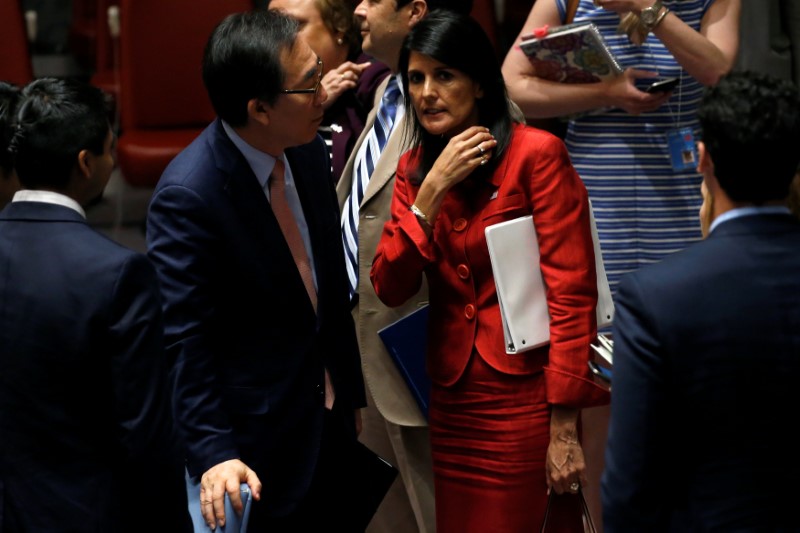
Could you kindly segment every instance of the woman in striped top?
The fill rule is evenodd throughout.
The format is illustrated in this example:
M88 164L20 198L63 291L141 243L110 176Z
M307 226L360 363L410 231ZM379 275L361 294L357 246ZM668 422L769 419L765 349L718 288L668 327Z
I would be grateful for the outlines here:
M738 46L740 0L579 0L574 22L592 22L597 26L625 73L614 79L590 84L567 84L538 79L530 62L518 47L510 49L502 69L512 98L530 119L577 114L569 123L565 141L574 165L588 189L597 221L605 267L613 291L621 275L677 251L701 237L697 214L701 201L700 189L701 178L695 168L693 149L698 132L697 109L704 85L711 85L732 68ZM525 35L545 25L556 26L565 21L566 0L537 0L520 35ZM643 89L654 80L647 77L679 79L677 87L669 93L649 93ZM674 163L670 154L671 144L677 150Z

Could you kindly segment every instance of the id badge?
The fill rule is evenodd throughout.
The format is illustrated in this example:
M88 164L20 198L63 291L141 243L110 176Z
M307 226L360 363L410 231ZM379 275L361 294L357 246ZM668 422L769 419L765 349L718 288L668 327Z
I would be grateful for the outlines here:
M666 134L672 167L677 171L696 169L697 163L697 156L695 140L691 128L686 127L684 128L669 130Z

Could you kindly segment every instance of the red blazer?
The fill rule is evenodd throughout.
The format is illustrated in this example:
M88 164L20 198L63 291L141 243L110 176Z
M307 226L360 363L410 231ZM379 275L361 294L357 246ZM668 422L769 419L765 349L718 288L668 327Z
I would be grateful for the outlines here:
M545 370L548 403L584 407L608 402L608 395L591 377L587 363L590 352L589 343L596 337L596 283L587 191L571 164L563 142L550 134L522 125L515 126L509 147L491 176L470 178L450 190L442 205L431 240L427 238L410 208L419 190L417 175L419 148L406 152L399 162L392 205L392 218L385 225L371 271L371 280L380 299L389 306L400 305L418 291L424 271L430 287L430 314L427 367L433 381L442 385L454 384L465 370L473 349L496 370L510 374L531 374ZM506 355L501 318L484 231L486 226L532 214L540 246L541 267L548 290L548 305L551 317L551 345L516 355Z

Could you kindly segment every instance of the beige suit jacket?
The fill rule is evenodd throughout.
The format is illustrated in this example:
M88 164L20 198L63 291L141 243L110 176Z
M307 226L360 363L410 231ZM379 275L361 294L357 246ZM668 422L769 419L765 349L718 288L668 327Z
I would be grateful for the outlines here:
M399 158L409 147L403 144L405 123L409 109L404 117L396 123L371 177L359 210L358 243L359 278L358 285L359 301L353 312L358 338L364 377L376 407L383 417L396 425L409 426L427 426L426 421L403 378L378 335L378 330L406 315L427 302L427 284L423 281L423 288L402 306L395 308L386 307L377 297L370 281L370 271L377 246L385 223L390 217L390 205L394 190L396 168ZM375 101L364 128L349 157L336 190L341 211L352 187L354 163L358 152L375 121L378 105L388 83L388 76L375 92Z

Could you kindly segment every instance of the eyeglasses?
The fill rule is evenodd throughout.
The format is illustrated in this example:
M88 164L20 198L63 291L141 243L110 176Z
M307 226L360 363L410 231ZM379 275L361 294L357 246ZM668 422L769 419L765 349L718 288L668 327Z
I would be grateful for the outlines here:
M281 93L286 94L317 94L320 86L323 75L323 61L319 57L317 63L318 68L318 72L317 79L316 83L313 88L301 89L285 89L281 90Z

